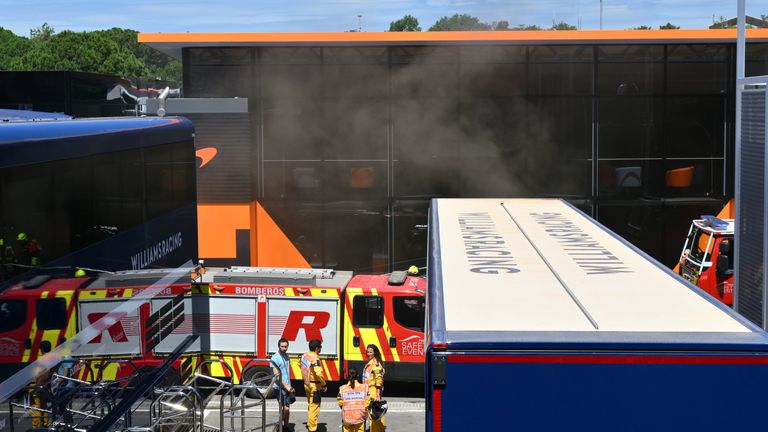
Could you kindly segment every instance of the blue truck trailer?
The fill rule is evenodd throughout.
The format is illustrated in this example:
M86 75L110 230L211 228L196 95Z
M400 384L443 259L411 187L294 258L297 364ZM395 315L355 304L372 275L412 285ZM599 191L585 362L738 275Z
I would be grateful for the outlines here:
M765 428L768 398L768 334L758 328L564 201L541 199L435 199L431 203L429 248L426 377L426 423L428 431L505 430L536 431L735 431Z

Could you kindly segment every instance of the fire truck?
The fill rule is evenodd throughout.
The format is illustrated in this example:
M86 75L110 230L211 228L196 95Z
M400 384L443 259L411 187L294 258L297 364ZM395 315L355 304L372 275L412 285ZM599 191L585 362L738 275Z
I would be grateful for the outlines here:
M734 219L722 219L707 215L692 221L679 261L678 274L685 278L725 304L733 306L734 261L733 257L734 245Z
M311 339L323 340L322 363L327 379L339 381L350 367L361 368L366 360L365 351L368 344L376 344L384 357L388 380L423 381L424 349L424 307L425 279L400 272L383 275L354 275L350 272L321 269L298 269L232 267L214 269L173 280L156 295L118 320L100 335L81 345L73 354L91 367L80 368L80 379L107 380L130 375L136 368L155 367L189 334L200 336L186 355L174 365L182 381L203 361L209 374L236 382L252 379L256 374L271 374L269 364L254 360L267 358L276 352L279 339L283 337L290 341L291 379L300 379L299 359ZM41 276L8 288L0 297L0 367L4 378L66 341L166 275L171 270L138 270L84 277L56 278Z

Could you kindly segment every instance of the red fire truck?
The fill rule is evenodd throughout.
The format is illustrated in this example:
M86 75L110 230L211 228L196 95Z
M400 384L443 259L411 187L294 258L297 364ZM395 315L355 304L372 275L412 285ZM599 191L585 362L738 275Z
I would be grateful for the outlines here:
M188 334L200 335L187 355L175 365L184 378L202 360L222 360L208 364L208 373L238 382L259 373L271 373L268 364L250 361L256 358L266 358L276 352L279 338L284 337L290 341L291 379L300 378L299 356L306 351L309 339L323 340L322 362L327 378L338 381L346 368L363 366L367 344L376 344L383 354L389 380L423 381L424 347L424 279L401 272L384 275L354 275L350 272L316 269L295 269L231 267L207 270L204 274L173 281L159 294L116 322L99 336L80 346L73 356L89 361L95 379L113 379L133 372L122 359L130 359L137 368L157 366ZM140 270L78 278L51 278L41 277L10 287L0 297L0 363L4 377L59 345L168 273L163 270Z
M703 216L693 221L689 230L679 261L678 273L685 278L725 304L733 306L733 291L734 273L733 269L734 233L734 219L720 219L713 216Z

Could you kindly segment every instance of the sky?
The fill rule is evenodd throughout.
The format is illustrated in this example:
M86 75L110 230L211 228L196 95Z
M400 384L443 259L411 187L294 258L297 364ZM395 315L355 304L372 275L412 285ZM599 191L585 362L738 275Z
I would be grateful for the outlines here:
M200 32L320 32L345 31L361 27L363 31L386 31L390 22L409 14L415 16L424 31L441 17L461 13L473 15L486 22L508 21L510 25L531 24L548 27L554 22L564 21L586 30L600 28L600 0L376 0L238 0L216 1L190 0L133 0L129 2L109 0L0 0L0 26L22 36L29 36L29 30L46 22L58 32L65 30L86 31L116 27L132 29L147 33ZM603 0L603 28L608 29L626 29L643 25L657 27L667 21L686 29L707 28L717 17L733 18L737 13L737 0ZM756 17L768 14L768 0L747 0L747 14Z

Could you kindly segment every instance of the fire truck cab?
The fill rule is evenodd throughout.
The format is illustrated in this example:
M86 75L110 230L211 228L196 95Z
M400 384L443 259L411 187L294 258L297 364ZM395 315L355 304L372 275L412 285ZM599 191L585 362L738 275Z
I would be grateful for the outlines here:
M704 215L701 219L697 219L692 222L679 261L679 274L725 304L732 306L733 302L734 262L733 258L734 244L734 219L720 219L713 216Z

